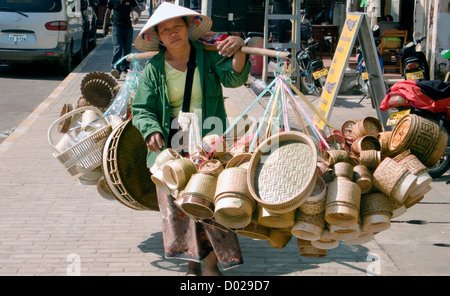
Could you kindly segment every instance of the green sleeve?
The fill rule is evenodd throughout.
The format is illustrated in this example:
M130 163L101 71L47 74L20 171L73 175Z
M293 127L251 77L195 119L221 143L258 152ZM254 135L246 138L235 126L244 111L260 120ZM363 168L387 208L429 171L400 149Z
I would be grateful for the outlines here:
M160 124L160 119L157 115L161 113L158 107L158 100L160 100L158 93L160 88L156 84L157 79L154 78L154 74L151 70L153 66L148 63L140 79L132 104L132 112L133 124L141 133L144 139L154 132L159 132L163 133Z
M251 62L249 61L249 57L247 54L247 60L245 65L241 73L236 72L232 67L232 58L224 57L217 55L216 60L216 72L219 77L221 82L224 87L235 88L245 84L247 82L251 69Z

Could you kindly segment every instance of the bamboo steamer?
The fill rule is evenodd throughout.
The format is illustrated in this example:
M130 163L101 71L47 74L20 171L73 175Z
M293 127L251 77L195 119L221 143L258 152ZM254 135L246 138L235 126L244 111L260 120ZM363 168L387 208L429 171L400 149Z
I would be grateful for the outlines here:
M249 166L247 176L247 180L250 192L256 201L269 211L276 213L284 213L289 212L299 207L311 193L316 182L317 174L317 150L311 138L304 134L299 132L282 132L267 139L261 143L252 155Z
M330 231L327 226L322 232L319 239L312 241L311 242L312 246L317 247L315 248L321 249L328 250L336 248L339 246L339 240L337 240L331 237L330 232Z
M381 123L377 118L373 117L367 117L357 121L352 130L353 138L353 139L357 139L366 136L374 136L378 134L383 131L383 127Z
M377 168L381 161L381 151L371 149L369 150L364 150L360 151L360 164L365 165L368 169L373 170Z
M361 189L357 184L344 177L338 177L328 184L327 196L325 206L325 219L329 224L344 227L351 226L357 223L360 209Z
M251 221L252 214L254 209L254 204L251 203L248 198L242 195L229 193L224 197L215 198L215 202L214 219L219 223L225 226L233 229L246 227Z
M392 211L392 215L391 219L397 218L407 212L407 208L404 203L401 203L393 199L390 199L391 203Z
M182 209L193 216L200 218L208 219L213 217L214 213L214 202L213 204L214 195L217 183L217 178L207 174L197 173L192 175L187 184L182 195L183 196Z
M409 152L409 150L400 154L393 158L395 160L408 169L410 173L415 175L417 178L416 186L414 190L411 194L411 196L417 196L424 193L428 188L432 181L432 177L428 174L428 170L424 164L414 155Z
M348 179L351 180L353 179L353 168L349 163L345 162L338 162L340 163L336 163L333 168L333 179L337 177L343 177Z
M306 198L305 203L301 204L299 208L303 213L312 215L320 213L325 210L325 205L327 186L324 180L320 177L318 177L313 191L310 196Z
M350 226L343 227L343 226L330 225L329 227L330 231L330 236L335 239L345 241L352 240L360 236L360 228L361 228L359 223L357 223Z
M222 196L227 193L238 194L243 195L249 198L253 205L256 203L253 198L249 190L247 179L247 170L243 168L237 167L231 167L223 170L220 174L217 179L217 184L214 196L215 196L215 200L218 196Z
M396 200L401 203L404 203L405 199L412 193L415 188L417 180L417 176L412 174L403 166L391 158L386 157L380 164L374 172L373 175L374 186L389 197Z
M214 157L218 157L223 154L226 153L226 142L224 138L216 134L212 134L204 137L201 144L202 148L206 155L214 155Z
M341 131L346 139L350 141L352 141L354 140L353 131L354 126L357 124L357 120L353 119L352 119L344 122L341 128Z
M295 211L293 210L289 212L281 213L273 213L261 206L258 206L257 210L258 216L258 223L264 226L271 228L286 228L294 226L295 216Z
M191 159L185 158L180 158L169 161L165 164L162 169L163 174L163 178L167 186L170 190L174 190L182 188L187 184L192 175L197 173L197 169L194 163Z
M384 155L390 157L394 156L393 155L393 154L389 149L389 142L391 138L392 135L392 131L383 131L385 132L380 132L376 137L380 144L380 150L383 156Z
M299 238L297 238L297 245L299 249L300 256L306 257L313 258L323 257L327 255L327 250L325 249L320 249L313 246L311 241L305 240L303 240Z
M361 212L362 226L364 231L369 232L375 233L383 231L390 227L390 221L392 217L392 205L388 198L385 194L381 193L372 193L363 195L361 199Z
M223 170L224 169L221 161L217 159L211 159L204 161L199 167L198 172L201 173L205 174L209 174L217 178L219 175Z
M381 146L379 142L376 137L368 135L369 136L364 136L355 140L351 145L351 149L355 154L359 155L361 151L366 150L381 150Z
M349 156L347 151L345 150L327 150L324 155L324 159L326 163L330 166L332 166L339 162L349 162Z
M291 229L292 235L298 238L306 240L313 241L319 239L323 231L325 224L324 216L324 212L312 215L306 214L299 210L295 214L295 222Z
M288 244L292 237L292 235L290 231L290 228L274 228L270 230L270 231L268 242L272 247L280 249L285 247Z
M365 165L360 164L352 168L354 173L353 176L353 180L361 189L361 193L364 194L370 191L372 187L373 184L372 179L372 175L369 170Z
M405 116L398 122L393 131L389 144L389 148L395 155L409 149L426 167L430 167L434 166L444 153L448 138L447 134L439 129L439 125L432 121L414 114L410 114Z

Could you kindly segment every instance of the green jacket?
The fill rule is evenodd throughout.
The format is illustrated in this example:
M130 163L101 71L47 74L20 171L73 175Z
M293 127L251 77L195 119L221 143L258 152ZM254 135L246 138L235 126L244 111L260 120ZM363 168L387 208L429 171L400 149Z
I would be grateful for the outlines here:
M170 128L171 108L166 84L164 56L165 49L162 49L158 54L148 61L139 81L138 87L132 103L132 118L133 124L141 133L144 139L154 132L161 132L167 145ZM202 130L202 137L213 131L217 134L217 127L213 126L209 128L203 124L204 120L210 117L217 117L222 121L223 133L228 125L222 89L222 86L232 88L239 87L245 83L251 70L251 64L248 59L242 73L237 73L232 69L231 58L221 56L216 51L205 51L201 42L194 42L196 50L196 60L199 71L201 83L203 105L202 112L202 118L199 119ZM147 165L150 169L158 153L153 153L148 149L147 161ZM162 150L168 147L163 147Z

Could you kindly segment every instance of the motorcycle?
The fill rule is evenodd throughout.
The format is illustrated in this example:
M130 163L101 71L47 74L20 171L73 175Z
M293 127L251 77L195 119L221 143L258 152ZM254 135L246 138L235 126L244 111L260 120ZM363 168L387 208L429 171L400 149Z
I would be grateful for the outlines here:
M315 99L321 96L322 90L326 80L328 74L328 70L321 59L316 58L315 51L319 47L319 43L315 43L307 47L302 46L302 49L296 54L296 58L299 65L300 73L300 79L302 86L306 89L308 93L314 95Z
M450 167L450 139L449 135L450 129L450 82L444 82L439 80L417 81L406 80L394 84L380 104L380 110L385 111L392 111L386 125L393 126L404 116L408 114L415 114L422 117L436 122L447 135L448 139L446 148L441 158L433 167L429 167L428 170L431 177L437 178L443 175Z
M366 69L365 60L362 53L361 47L358 47L357 52L357 72L359 73L358 78L358 85L360 86L360 90L363 94L363 96L358 103L360 103L366 98L370 98L372 102L372 108L374 103L372 99L373 95L371 90L369 76ZM382 35L380 37L380 31L379 27L375 27L373 31L373 35L375 44L377 49L381 43ZM383 72L383 59L381 55L378 50L377 51L378 58L381 69L382 74Z
M403 71L403 75L406 80L430 80L429 66L424 53L416 50L417 45L427 38L424 37L414 42L408 42L403 48L399 55L402 65Z

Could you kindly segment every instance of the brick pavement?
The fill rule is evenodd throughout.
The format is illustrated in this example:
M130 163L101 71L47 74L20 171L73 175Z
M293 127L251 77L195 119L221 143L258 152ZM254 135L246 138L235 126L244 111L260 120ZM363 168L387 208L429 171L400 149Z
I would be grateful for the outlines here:
M79 272L84 276L99 275L183 275L187 266L185 261L163 259L161 224L159 212L132 210L117 202L103 199L98 193L95 186L82 185L67 174L61 164L53 157L47 138L47 129L59 116L61 107L66 103L75 103L80 95L79 87L83 76L92 71L110 71L109 61L112 51L111 36L102 41L77 69L48 97L0 147L0 275L65 275ZM398 267L376 240L360 246L350 246L342 242L338 248L328 251L328 256L321 258L300 257L295 238L283 249L272 248L268 243L239 236L245 264L241 267L223 273L227 275L273 275L277 276L292 275L366 275L371 262L368 254L377 254L384 275L401 275L406 273ZM254 94L244 87L234 89L224 89L228 104L234 104L234 108L254 99ZM371 112L364 101L362 111ZM342 100L342 105L355 103Z

